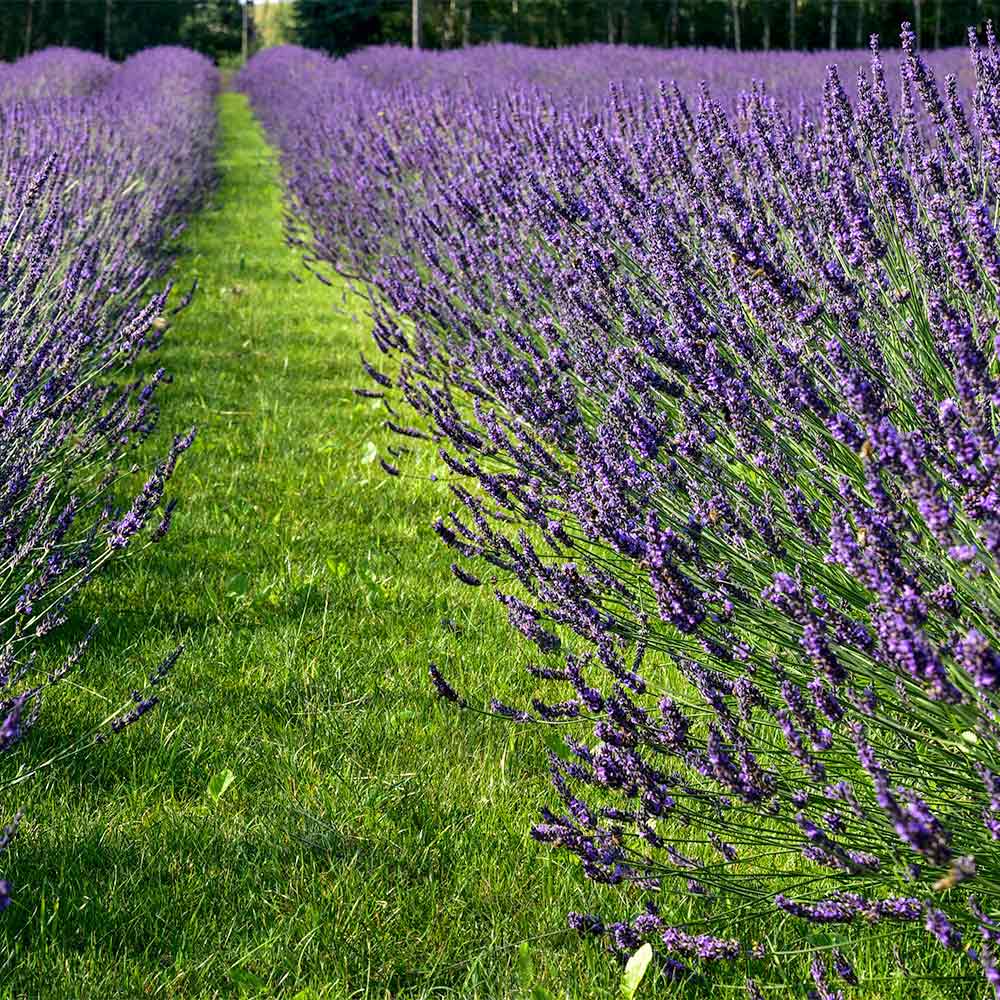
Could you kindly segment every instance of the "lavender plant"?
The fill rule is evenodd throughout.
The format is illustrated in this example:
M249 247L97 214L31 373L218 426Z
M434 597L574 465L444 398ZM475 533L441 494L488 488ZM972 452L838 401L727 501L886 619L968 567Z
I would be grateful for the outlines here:
M899 54L883 57L874 38L868 64L850 81L826 56L617 53L604 49L537 55L504 48L468 55L419 57L371 50L341 62L283 49L256 56L240 79L281 148L289 187L291 240L356 281L369 297L382 367L363 361L396 439L382 468L398 476L407 451L423 440L437 446L456 506L434 529L456 551L455 576L472 587L489 584L530 647L538 692L530 707L491 702L492 713L548 730L554 799L532 831L536 840L575 856L590 881L620 888L607 902L632 912L569 915L570 925L624 957L653 942L663 976L745 962L752 997L775 949L740 937L738 928L797 925L805 942L833 929L844 947L875 934L904 935L953 952L1000 994L1000 718L998 362L1000 55L995 37L925 60L905 25ZM810 969L817 997L857 979L848 953L822 950ZM603 102L581 83L582 67L612 85ZM430 676L442 697L466 704L435 665ZM518 85L542 65L558 79ZM619 74L654 81L615 85Z
M169 261L168 246L212 180L216 70L205 58L179 48L145 50L119 66L88 54L63 49L38 53L0 72L0 423L0 717L0 752L11 749L37 716L42 690L64 678L82 659L90 634L55 668L40 676L33 668L46 636L64 622L72 597L104 566L130 548L160 540L168 528L175 501L164 502L164 493L179 457L193 441L194 431L176 435L167 452L136 486L136 450L158 426L157 393L169 375L148 361L164 337L169 286L160 289ZM175 652L150 675L148 687L101 724L97 736L118 732L157 705L155 690L178 657ZM9 886L0 882L0 910L9 902ZM13 836L13 825L0 838L1 851Z
M106 85L116 69L114 63L95 53L70 48L52 47L34 52L15 63L0 63L0 100L40 98L82 97L94 94Z
M34 642L61 622L70 597L104 564L150 525L156 538L166 530L171 508L158 512L168 478L194 433L180 435L134 497L123 506L122 480L133 474L131 455L157 426L156 390L168 377L162 368L144 372L145 356L158 347L168 324L163 314L169 289L152 290L168 266L160 246L179 229L182 213L199 199L211 177L215 72L207 60L182 49L145 51L112 71L94 97L12 98L0 104L0 308L1 407L6 435L0 492L1 575L0 621L5 637L4 687L19 673ZM92 90L91 59L78 74L85 94ZM41 77L51 77L51 61L32 57ZM36 93L31 71L22 74L25 93Z

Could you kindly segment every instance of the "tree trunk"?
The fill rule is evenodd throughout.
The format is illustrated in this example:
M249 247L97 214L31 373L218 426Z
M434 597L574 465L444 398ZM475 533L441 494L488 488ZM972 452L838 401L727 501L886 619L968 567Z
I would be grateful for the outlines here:
M740 0L731 0L732 16L732 32L734 48L736 52L742 52L742 47L740 13Z
M789 0L789 48L793 50L796 49L796 28L797 0Z
M916 44L919 49L921 42L922 12L922 0L914 0L913 4L914 10L914 31L916 38Z
M864 28L865 5L864 0L859 0L857 7L856 29L855 36L855 48L860 50L863 46Z
M839 0L831 0L830 31L829 46L830 50L836 50L838 46L838 28Z
M669 23L669 43L671 47L678 45L678 34L679 0L671 0Z
M770 0L761 0L761 10L763 19L762 36L762 47L764 51L769 51L771 46Z
M420 0L412 0L411 17L412 39L412 48L418 51L421 47L421 5Z
M34 0L28 0L26 15L26 20L24 44L24 48L23 55L28 55L31 51L33 19L33 12Z
M462 46L467 47L471 45L471 0L465 0L463 10L462 33Z
M613 6L611 2L608 2L606 8L607 30L607 43L612 46L615 42L615 22Z
M941 32L942 10L942 0L937 0L936 6L935 17L934 42L934 48L938 50L941 46Z

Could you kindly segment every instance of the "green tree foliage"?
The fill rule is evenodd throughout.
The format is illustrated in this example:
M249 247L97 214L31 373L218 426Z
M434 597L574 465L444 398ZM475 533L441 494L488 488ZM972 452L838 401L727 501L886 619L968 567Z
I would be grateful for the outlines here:
M238 0L0 0L0 58L9 60L50 45L69 45L108 54L119 60L139 49L158 44L187 44L213 56L240 50L242 16Z
M341 54L381 39L384 33L377 0L296 0L294 8L294 27L296 38L300 44Z
M550 46L601 41L662 46L687 45L738 47L744 49L793 48L863 47L872 32L879 33L885 46L895 43L902 20L912 21L924 48L964 44L966 27L1000 20L1000 0L421 0L423 45L434 49L495 41ZM241 14L239 0L0 0L0 58L8 60L49 45L68 44L122 58L144 46L167 43L187 44L216 57L241 51ZM302 44L340 54L368 44L411 42L411 0L289 0L283 20L292 21L296 39Z
M242 26L243 12L240 5L232 0L197 0L180 24L178 34L178 42L202 52L214 58L240 52L242 47Z
M258 47L267 47L286 43L292 40L294 35L294 8L292 3L275 0L258 0L253 9L253 22L257 35Z
M794 48L818 50L828 48L832 40L842 48L866 46L870 33L879 33L886 48L897 42L901 21L912 21L924 48L965 44L967 26L983 26L988 17L1000 22L1000 0L421 0L423 45L439 49L492 41L547 46L601 41L662 46L686 45L736 47L743 49ZM363 45L381 42L409 44L411 0L294 0L299 42L338 53Z

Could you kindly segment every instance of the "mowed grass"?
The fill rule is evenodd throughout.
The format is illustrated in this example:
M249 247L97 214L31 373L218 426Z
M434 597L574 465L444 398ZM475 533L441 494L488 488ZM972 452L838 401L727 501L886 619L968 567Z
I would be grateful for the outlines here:
M384 413L349 390L359 382L357 354L369 341L362 311L310 277L283 242L277 167L241 95L221 96L221 186L187 232L174 277L181 291L199 279L196 302L178 317L159 360L176 376L164 394L162 447L169 432L197 424L200 438L183 460L170 490L183 501L164 543L135 554L86 593L75 626L99 616L103 625L76 685L59 688L16 763L38 762L112 708L179 639L187 644L157 713L124 734L7 792L5 814L24 808L24 827L2 866L15 885L17 899L0 924L9 956L2 979L4 995L31 998L278 996L329 997L511 996L517 942L535 938L540 973L553 983L607 976L602 958L562 933L567 905L585 905L588 891L564 860L533 844L527 830L547 792L540 753L529 734L440 705L426 680L427 662L435 657L477 696L510 689L517 647L489 598L451 579L448 554L429 527L447 497L427 480L432 455L409 465L421 474L391 481L371 459ZM205 791L212 777L229 769L236 780L216 803Z
M45 759L110 711L179 639L187 644L157 714L115 739L49 768L6 793L6 813L21 805L27 816L2 869L15 883L16 901L0 923L6 946L0 995L25 998L262 997L334 998L517 997L516 947L529 941L539 981L557 997L616 997L619 975L605 954L564 931L566 911L608 904L612 892L586 884L569 858L533 844L527 832L542 803L551 801L538 734L442 705L425 679L428 660L439 661L474 703L497 693L523 703L532 690L519 669L532 654L502 620L487 586L476 592L452 580L449 554L429 529L436 513L449 507L432 449L418 447L402 464L408 475L389 480L372 457L386 442L379 403L354 397L359 349L371 350L361 303L315 281L283 243L278 169L241 96L221 97L221 186L187 232L174 277L181 291L199 279L196 302L176 320L160 359L176 378L165 394L162 437L195 422L201 435L171 485L183 502L166 542L131 557L87 593L64 642L100 616L101 630L82 673L47 702L39 726L12 762L29 765ZM856 954L865 997L985 996L970 964L937 963L927 948L889 933ZM744 995L739 962L722 979L644 983L639 997L738 997ZM767 996L804 996L808 959L785 955L785 982ZM780 935L771 917L757 928L776 948L795 947L795 932ZM697 911L698 902L682 894L663 907L681 921ZM229 771L235 781L217 801L207 792L212 779ZM957 977L938 990L926 975ZM724 909L712 930L728 932Z

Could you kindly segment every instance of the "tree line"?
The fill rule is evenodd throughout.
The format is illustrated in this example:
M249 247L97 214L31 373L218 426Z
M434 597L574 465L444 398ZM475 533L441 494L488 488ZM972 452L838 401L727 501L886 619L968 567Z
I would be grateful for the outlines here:
M242 51L243 13L239 0L0 0L0 57L8 61L48 46L68 45L101 53L118 60L140 49L159 44L183 44L217 58Z
M719 46L740 50L853 48L867 46L870 35L878 32L885 46L897 45L900 23L910 20L923 48L965 45L968 26L982 27L988 18L1000 20L999 0L415 0L294 0L298 40L307 45L341 53L361 45L382 42L411 44L413 9L419 9L420 45L432 48L449 48L484 42L511 42L539 46L602 42L664 46Z
M896 44L900 22L910 20L923 48L964 45L968 26L982 27L987 18L1000 21L1000 0L292 0L282 21L287 39L338 54L375 43L418 44L430 48L451 48L486 42L511 42L542 47L597 42L664 46L720 46L739 50L851 48L865 46L871 33L879 33L885 46ZM71 45L119 58L153 44L184 44L217 58L240 53L245 44L251 49L258 43L254 30L254 11L260 9L262 0L241 7L239 0L3 0L0 18L0 57L9 60L50 45Z

